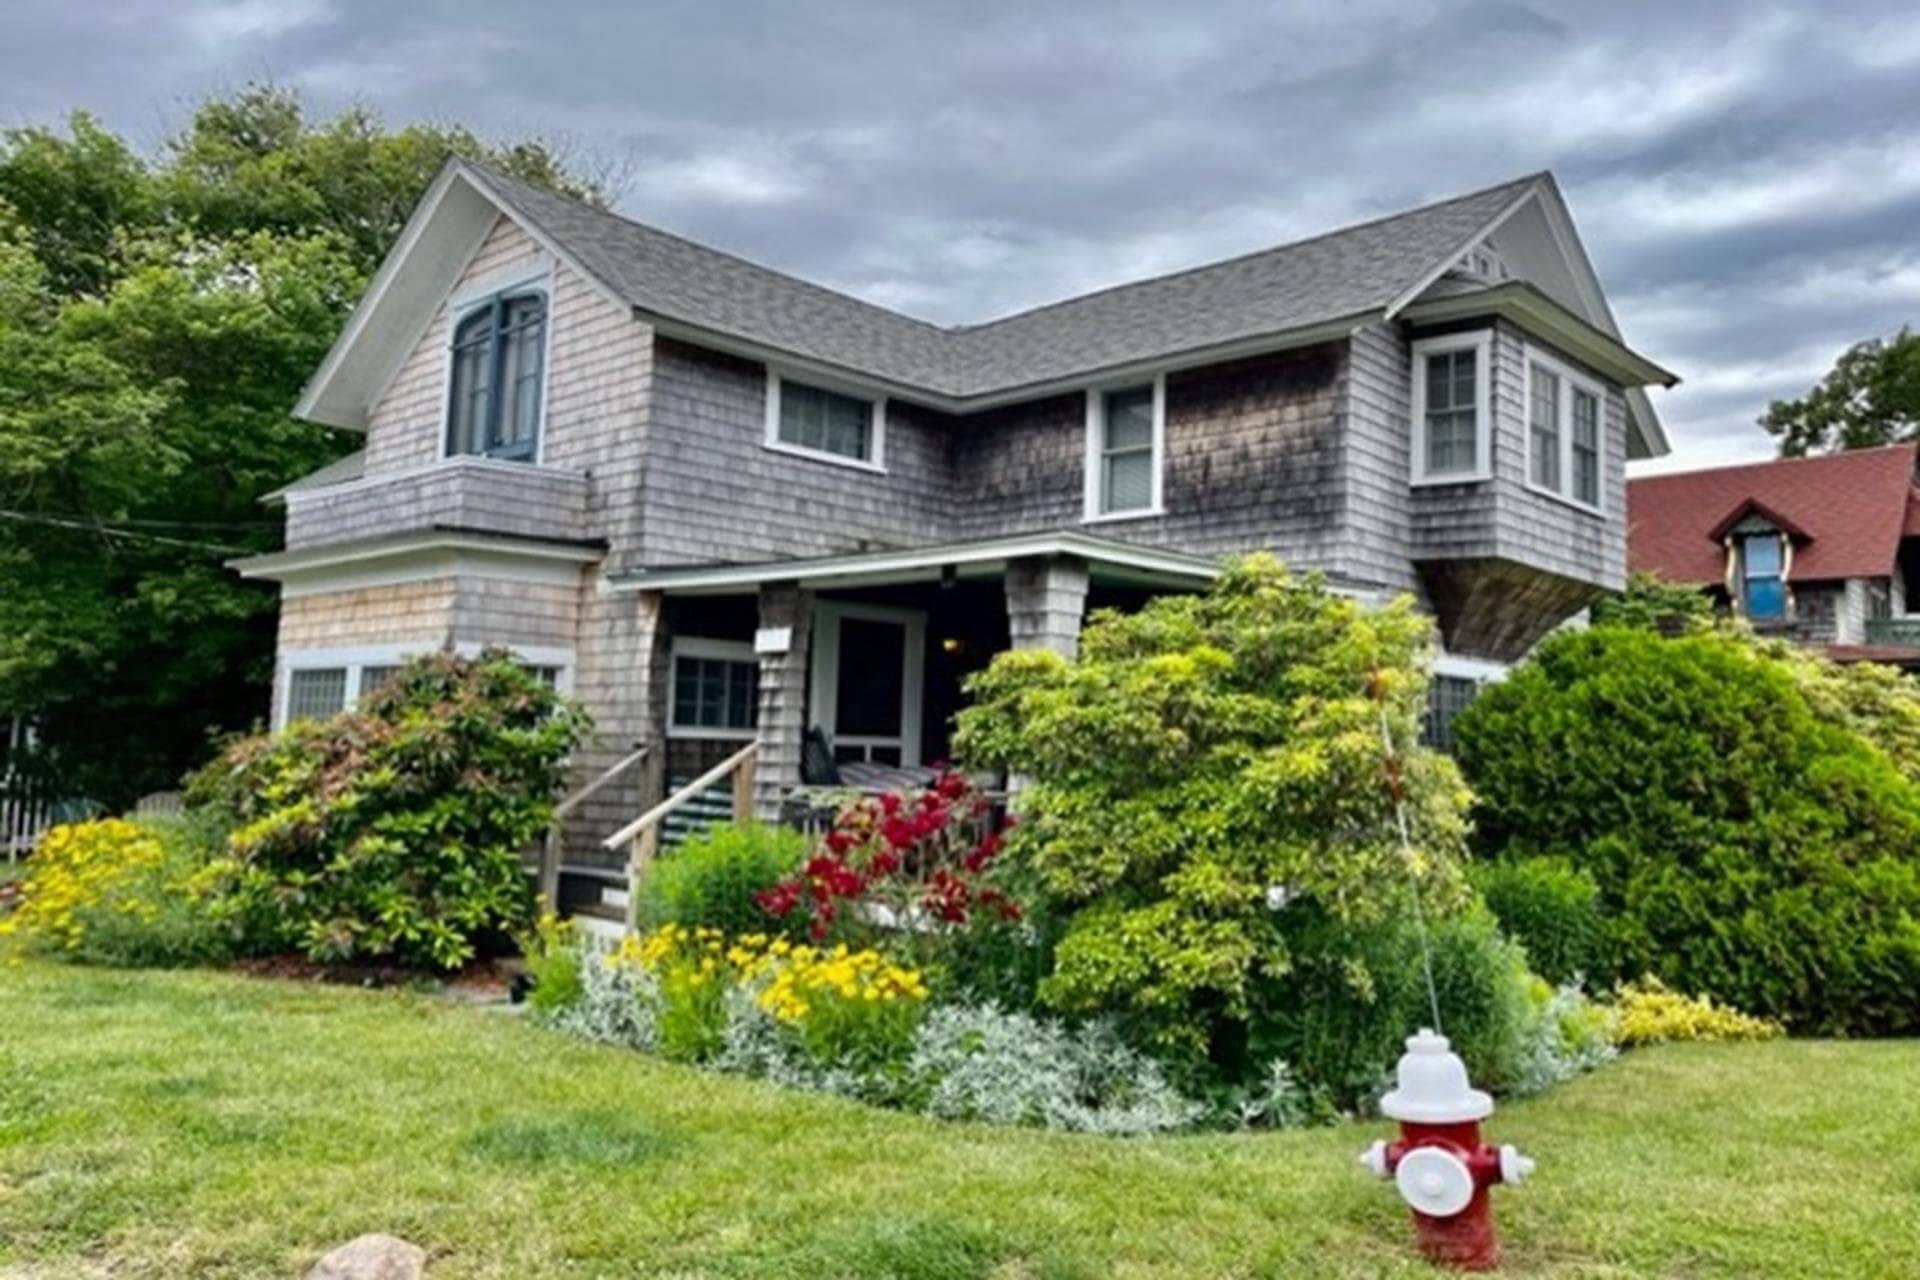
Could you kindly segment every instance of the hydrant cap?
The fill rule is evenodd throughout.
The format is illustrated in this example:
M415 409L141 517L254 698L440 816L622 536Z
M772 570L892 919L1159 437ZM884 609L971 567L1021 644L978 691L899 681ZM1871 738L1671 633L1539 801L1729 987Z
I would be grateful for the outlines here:
M1463 1061L1450 1050L1448 1039L1424 1027L1406 1041L1407 1051L1397 1065L1397 1087L1380 1098L1380 1111L1390 1119L1419 1123L1462 1123L1480 1120L1491 1114L1494 1105L1488 1093L1471 1088Z

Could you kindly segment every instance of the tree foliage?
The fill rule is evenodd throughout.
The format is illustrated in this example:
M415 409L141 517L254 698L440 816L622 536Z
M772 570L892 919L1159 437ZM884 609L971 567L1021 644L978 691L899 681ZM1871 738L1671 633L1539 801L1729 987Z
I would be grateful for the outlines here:
M1562 856L1599 885L1608 976L1631 980L1647 974L1813 1032L1909 1032L1920 1027L1920 1010L1911 999L1920 970L1920 790L1877 747L1813 706L1794 669L1735 633L1703 632L1669 639L1641 629L1597 628L1554 636L1506 680L1485 690L1454 724L1460 759L1478 797L1478 836L1487 854L1503 860Z
M1205 595L1160 597L1132 615L1098 611L1083 633L1077 662L1040 649L1004 653L970 683L974 704L960 714L956 747L965 760L1006 765L1028 780L1007 852L1070 917L1040 995L1060 1010L1119 1012L1164 1044L1200 1047L1247 1018L1255 980L1285 974L1293 961L1269 891L1307 896L1342 923L1378 922L1405 909L1409 871L1396 831L1382 727L1395 745L1418 856L1414 870L1436 908L1458 902L1466 795L1449 760L1413 746L1424 699L1431 626L1405 602L1377 611L1332 594L1316 578L1295 578L1269 556L1255 556L1230 567Z
M1621 592L1603 597L1594 603L1591 614L1593 625L1635 627L1673 634L1695 630L1712 625L1713 613L1710 599L1697 587L1667 580L1648 570L1631 574L1626 588Z
M1778 439L1782 456L1802 456L1810 453L1865 448L1920 439L1920 334L1905 326L1890 339L1873 338L1845 350L1822 381L1800 398L1772 402L1759 424Z
M596 199L594 186L567 175L558 154L539 142L489 145L458 126L412 125L392 130L363 107L316 122L288 90L255 86L205 103L156 157L146 157L82 112L61 131L29 126L0 133L0 715L34 718L62 785L113 807L174 780L204 750L209 732L243 726L263 708L273 646L271 589L237 580L222 561L277 545L277 523L258 499L353 446L347 435L290 419L288 412L416 199L449 154L481 157L534 181Z

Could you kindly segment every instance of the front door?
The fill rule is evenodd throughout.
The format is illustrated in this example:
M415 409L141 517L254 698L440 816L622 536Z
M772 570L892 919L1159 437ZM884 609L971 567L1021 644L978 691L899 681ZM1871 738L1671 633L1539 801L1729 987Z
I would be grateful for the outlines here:
M893 765L920 765L926 619L923 610L820 601L815 604L813 628L811 722L827 734L837 763L864 761Z

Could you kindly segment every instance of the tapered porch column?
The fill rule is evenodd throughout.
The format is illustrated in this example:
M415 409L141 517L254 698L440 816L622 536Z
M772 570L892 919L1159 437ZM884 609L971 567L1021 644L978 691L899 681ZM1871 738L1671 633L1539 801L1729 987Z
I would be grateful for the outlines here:
M791 583L764 584L759 591L758 622L763 639L784 638L784 651L774 652L778 645L762 645L759 656L758 737L760 748L754 782L754 808L762 821L777 821L782 799L801 782L801 754L806 725L806 698L814 593Z
M1005 586L1011 641L1013 648L1049 648L1070 659L1076 656L1089 582L1086 562L1066 555L1015 560L1007 566Z

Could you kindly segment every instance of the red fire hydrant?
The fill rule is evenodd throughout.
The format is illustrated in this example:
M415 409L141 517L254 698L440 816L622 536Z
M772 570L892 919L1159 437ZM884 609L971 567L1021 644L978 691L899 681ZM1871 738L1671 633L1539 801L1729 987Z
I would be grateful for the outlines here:
M1397 1086L1380 1099L1381 1114L1400 1122L1401 1137L1395 1142L1377 1141L1360 1156L1360 1163L1380 1178L1392 1178L1412 1212L1418 1247L1432 1261L1467 1270L1488 1270L1498 1265L1499 1247L1492 1220L1488 1190L1496 1182L1518 1184L1534 1171L1534 1162L1509 1145L1496 1148L1482 1141L1478 1123L1494 1110L1491 1096L1470 1086L1465 1066L1444 1037L1425 1027L1406 1041L1407 1051L1397 1065Z

